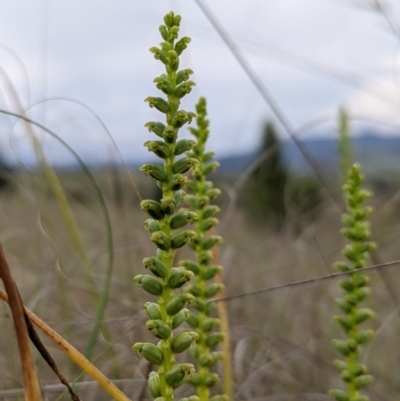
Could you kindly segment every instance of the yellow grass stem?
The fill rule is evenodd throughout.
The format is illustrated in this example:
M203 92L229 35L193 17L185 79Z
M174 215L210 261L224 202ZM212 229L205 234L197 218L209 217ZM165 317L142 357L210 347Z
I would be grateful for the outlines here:
M25 321L23 306L18 289L13 279L1 245L0 246L0 277L4 284L7 294L2 291L1 290L2 296L9 298L9 303L13 319L20 356L24 388L25 401L41 401L42 399L40 386L31 349L27 325Z
M31 311L25 307L25 311L32 322L35 325L45 334L72 360L78 365L90 376L101 385L100 386L117 401L132 401L114 384L74 347L55 331ZM0 290L0 298L6 302L9 302L7 294ZM41 399L32 399L32 401L37 401Z

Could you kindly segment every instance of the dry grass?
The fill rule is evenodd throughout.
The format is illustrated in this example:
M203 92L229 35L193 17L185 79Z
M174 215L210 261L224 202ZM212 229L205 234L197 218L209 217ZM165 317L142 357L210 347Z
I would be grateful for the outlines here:
M330 343L331 338L342 335L331 320L337 312L333 299L339 295L336 283L330 280L231 300L228 304L231 327L232 355L234 375L235 400L279 401L328 400L327 389L342 385L331 362L338 356ZM18 173L14 178L15 190L0 193L0 238L25 304L81 351L85 348L87 339L94 324L93 294L86 284L84 272L70 245L54 199L41 178ZM97 367L112 379L120 380L119 385L134 400L148 400L145 378L149 369L146 361L140 359L130 348L135 341L153 340L144 327L142 307L146 294L131 283L134 275L143 271L141 260L153 252L153 246L143 228L144 217L138 206L138 201L125 174L108 171L96 174L111 213L115 246L115 265L111 292L101 337L96 347L94 361ZM306 215L296 216L289 210L290 218L279 233L252 227L238 208L221 227L225 242L221 250L221 255L228 295L330 273L332 263L339 259L343 241L339 233L340 214L335 206L328 201L319 206L317 219L310 220ZM370 301L379 315L373 322L377 335L364 352L364 358L377 382L369 388L370 399L394 400L400 390L399 312L386 290L379 273L370 272L373 291ZM106 261L104 224L95 198L82 175L69 173L60 177L69 198L93 267L95 282L100 288L104 280ZM395 200L383 208L384 198L375 199L377 211L373 219L373 231L378 242L381 259L385 261L400 259L398 242L400 227L399 203ZM21 388L22 384L12 323L7 306L1 304L0 342L1 390ZM52 343L43 338L54 358L71 382L81 373ZM79 394L86 400L109 400L109 395L84 383L79 386ZM43 386L57 384L57 379L36 354L39 376ZM400 276L394 266L386 270L396 287L400 287ZM149 196L154 190L141 186L144 197ZM59 399L53 388L48 400ZM226 196L223 206L222 221L229 200ZM83 375L82 382L90 380Z

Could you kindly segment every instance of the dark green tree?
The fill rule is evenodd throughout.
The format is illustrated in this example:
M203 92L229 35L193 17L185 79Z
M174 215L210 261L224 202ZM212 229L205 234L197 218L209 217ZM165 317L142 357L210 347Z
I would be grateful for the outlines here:
M263 129L262 138L257 156L259 162L258 166L254 169L241 195L246 209L252 221L256 223L263 224L267 222L276 228L280 227L283 221L285 215L284 204L284 190L287 173L287 169L283 160L282 147L274 126L272 122L266 122Z

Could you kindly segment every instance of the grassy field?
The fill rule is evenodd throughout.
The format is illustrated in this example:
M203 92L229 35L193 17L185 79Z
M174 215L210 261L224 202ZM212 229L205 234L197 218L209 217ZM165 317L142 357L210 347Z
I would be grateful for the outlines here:
M98 202L85 177L79 173L61 173L60 178L80 229L92 271L87 273L72 247L56 202L41 174L17 173L12 176L13 187L0 192L0 238L25 304L81 351L85 349L95 319L98 296L106 280L107 258L107 232ZM326 390L342 386L332 361L338 356L330 341L342 335L331 319L338 312L333 300L340 294L335 278L231 299L227 302L231 329L231 346L234 376L235 400L279 401L330 400ZM221 221L218 231L224 238L221 254L227 296L333 273L332 263L343 258L340 254L344 241L340 234L340 210L327 196L311 213L297 214L288 201L286 222L278 232L271 231L267 226L252 226L234 201L248 193L235 193L231 182L222 180ZM144 214L139 209L139 201L125 172L109 170L95 173L111 216L114 245L114 267L106 313L92 359L100 370L116 382L133 400L149 400L146 383L149 365L131 350L133 342L153 339L145 328L142 307L147 295L132 283L132 278L143 271L141 260L155 251L143 227ZM368 302L378 314L372 324L377 334L364 351L363 357L375 379L375 384L366 390L372 400L396 400L400 391L399 306L400 296L400 277L395 266L369 272L373 294ZM376 210L372 218L373 237L379 246L374 256L374 263L400 259L399 236L400 232L400 202L393 189L391 194L378 194L372 201ZM23 396L7 396L6 390L22 388L21 377L12 323L7 305L1 303L0 348L0 362L3 373L0 378L0 399L13 400ZM43 336L44 341L70 382L79 377L80 370ZM85 400L110 400L109 396L90 382L90 378L82 375L79 392ZM37 354L36 359L42 386L57 385L57 379ZM135 176L141 193L145 198L155 193L155 189L143 185L143 176ZM59 400L60 386L49 386L48 400ZM388 291L387 282L394 291L393 295ZM190 387L182 386L182 394Z

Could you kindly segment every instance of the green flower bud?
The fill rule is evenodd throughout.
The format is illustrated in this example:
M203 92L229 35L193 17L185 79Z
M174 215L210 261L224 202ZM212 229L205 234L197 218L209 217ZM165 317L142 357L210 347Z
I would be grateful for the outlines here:
M194 299L193 295L189 294L183 294L172 297L169 301L166 306L166 311L169 316L173 316L180 312L184 307L187 301L188 302L192 302Z
M159 157L163 159L167 159L170 155L170 150L168 146L165 142L159 141L148 141L143 144L148 148L149 151L154 153Z
M178 26L173 26L169 31L168 41L171 42L178 38L179 28Z
M187 81L189 78L193 73L194 72L190 69L186 69L179 71L176 75L176 84L178 85L185 81Z
M220 221L216 218L211 218L204 219L200 226L200 230L204 232L208 231L209 230L213 227L217 225L219 222Z
M179 190L184 187L188 179L187 177L181 174L174 174L169 181L168 184L169 189L175 191Z
M156 77L153 81L156 85L156 87L167 95L172 95L174 92L174 87L171 83L168 76L164 74L162 76L158 77Z
M194 305L197 310L201 312L205 312L207 307L207 303L206 301L201 299L197 297L194 302Z
M341 371L346 370L348 366L347 363L341 360L335 360L334 363L335 366Z
M155 365L161 365L161 364L163 360L163 354L161 350L156 346L152 344L148 343L135 343L132 348L137 351L147 360Z
M160 379L158 373L154 372L150 372L148 379L148 387L151 394L154 398L159 397L161 396L160 381Z
M182 98L191 92L193 86L195 86L195 83L192 81L187 81L178 85L175 89L174 93L175 97L180 98Z
M184 110L178 110L174 115L171 121L171 125L175 127L176 128L180 128L184 126L190 119L191 121L191 114Z
M197 343L191 347L189 351L190 351L190 353L194 358L198 359L201 353L204 352L202 348L201 350Z
M179 58L177 52L174 50L170 50L168 53L168 61L169 67L172 71L176 72L179 68Z
M177 328L187 320L188 316L190 316L190 310L186 308L184 308L178 313L174 316L173 315L172 325L172 329L176 329Z
M151 47L149 50L150 52L154 54L154 58L157 60L163 61L161 62L165 64L169 63L168 62L167 52L166 54L166 52L156 47Z
M207 302L205 310L206 315L210 316L215 309L216 307L216 302Z
M220 236L211 236L204 240L202 247L205 251L206 250L210 249L217 245L219 245L222 241L222 237Z
M344 392L340 390L331 390L330 389L329 394L333 397L338 401L350 401L350 400L347 394Z
M333 266L336 269L342 272L345 272L350 271L350 268L346 263L342 262L335 262Z
M203 211L202 217L205 219L207 219L218 213L219 213L220 209L218 206L214 205L208 205Z
M197 373L193 373L190 378L190 383L195 386L197 387L202 384L202 380L200 375Z
M176 268L176 267L171 269L171 273L168 282L169 287L174 289L182 287L183 285L194 277L194 274L190 271L182 267Z
M199 269L199 265L193 261L189 260L182 260L179 262L179 266L184 267L188 270L192 271L195 275L198 275L200 270Z
M370 329L365 329L367 330L362 330L358 332L356 337L355 338L355 342L356 340L357 344L363 344L369 341L374 335L374 331Z
M161 207L161 204L155 201L151 200L142 200L139 207L151 217L157 220L162 220L165 214Z
M346 341L334 339L332 342L335 347L342 355L347 356L348 356L356 350L357 345L352 343L354 342L350 340L348 341Z
M224 340L226 334L218 332L214 332L214 333L209 334L206 339L206 344L208 347L212 347L216 345L220 342Z
M159 221L152 219L147 219L146 221L145 219L144 225L147 231L148 231L151 233L155 232L160 230L160 226Z
M195 328L199 326L199 320L197 316L193 314L190 314L187 319L187 321L191 326Z
M163 137L166 142L167 143L172 144L176 141L177 135L177 129L174 127L170 125L168 125L165 129L163 133Z
M202 288L197 284L193 284L186 287L185 288L185 292L189 292L190 293L196 297L201 297L203 294Z
M364 288L360 288L355 291L355 296L358 302L360 302L364 300L370 293L370 289L366 287L362 287Z
M199 196L197 197L196 197L194 206L196 210L197 209L201 209L205 207L209 201L210 200L209 197L205 196Z
M148 275L136 275L133 280L138 286L142 288L149 293L157 296L161 295L163 290L162 287L161 283L156 279Z
M203 271L201 275L201 278L204 280L209 280L213 278L218 274L222 272L223 269L222 266L217 265L213 265L213 266L206 267Z
M205 298L209 298L213 297L224 289L224 285L222 284L217 283L213 283L209 285L204 292L204 294Z
M170 28L174 26L174 20L175 16L173 12L171 11L165 15L164 18L164 22L167 28Z
M150 175L153 178L161 182L166 182L168 177L166 172L163 167L157 164L145 164L140 167L140 171L143 171L146 175Z
M205 332L205 333L210 331L214 328L220 324L220 320L216 318L208 318L204 320L200 327L201 331Z
M212 353L205 353L199 356L198 361L200 366L205 367L211 367L215 365L222 357L222 353L220 352L214 352Z
M183 332L173 339L171 344L171 348L174 353L181 353L183 352L191 346L199 337L199 335L195 332Z
M346 333L348 333L354 326L353 322L348 317L344 316L334 316L334 320L339 324Z
M336 299L335 301L338 307L345 313L351 313L352 309L352 305L347 302L346 300L342 299Z
M195 159L191 158L183 158L174 163L173 168L173 173L175 174L179 173L183 174L185 173L192 168L198 165L199 161Z
M161 98L157 97L147 97L144 102L148 102L150 107L152 108L154 107L161 112L166 114L167 113L170 111L170 107L168 102Z
M185 200L186 196L186 194L184 190L179 190L174 193L173 198L176 205L178 205Z
M180 247L184 246L187 242L192 240L197 237L197 234L193 231L189 230L185 230L176 233L171 236L171 247L174 249L180 248Z
M167 323L166 323L162 320L158 319L156 320L151 320L147 321L146 326L147 329L151 331L153 335L160 339L166 340L167 339L171 336L171 330Z
M172 197L166 196L162 199L161 200L161 207L162 209L165 213L170 215L174 213L176 205L176 204L175 200Z
M210 198L208 199L214 199L220 195L221 193L221 191L217 188L213 188L206 192L206 196Z
M217 383L219 379L218 374L214 373L210 373L204 380L204 385L207 387L212 387Z
M194 146L197 145L195 144L197 143L192 140L182 139L177 142L175 146L175 153L174 151L175 156L181 155L182 154L188 151Z
M152 234L150 239L153 243L154 242L156 246L160 249L164 251L168 251L171 247L171 240L167 234L166 234L162 231L157 231Z
M168 275L168 270L164 263L158 258L154 257L148 257L143 260L144 267L147 268L154 274L158 277L162 278L166 278Z
M178 364L173 367L167 372L165 376L165 380L168 386L174 387L184 381L187 381L195 370L193 365L191 364L185 363L183 364Z
M220 164L217 162L213 162L206 165L203 170L203 175L207 175L213 172L217 169Z
M366 373L367 372L367 368L366 365L362 364L358 364L352 369L351 373L352 373L354 377L360 376Z
M213 255L211 251L207 250L208 251L203 251L198 254L198 260L199 264L203 265L207 265L212 261L213 257Z
M160 137L163 137L163 135L165 128L166 128L164 124L160 122L149 122L145 124L145 127L148 128L149 132L153 132L154 133Z
M168 39L168 32L166 26L162 25L159 27L159 31L163 39L166 40Z
M352 277L352 281L354 285L356 288L360 288L365 286L368 285L369 281L369 277L363 274L354 274Z
M161 319L161 311L159 305L155 303L147 302L144 305L144 312L147 318L152 319L152 320Z
M181 55L183 51L187 48L187 45L191 42L191 38L187 37L182 37L175 45L175 50L179 56L180 55Z
M354 286L350 280L344 279L346 280L341 280L340 279L339 284L345 291L349 292L352 292L354 290Z
M354 380L354 384L357 390L373 382L373 377L370 375L361 375Z
M180 228L190 223L191 225L194 221L198 220L198 216L196 213L188 211L189 210L181 210L174 216L173 216L170 222L170 227L175 230L176 229Z
M375 316L374 312L370 309L366 308L360 308L355 312L354 319L355 324L360 324L366 320L367 320Z

